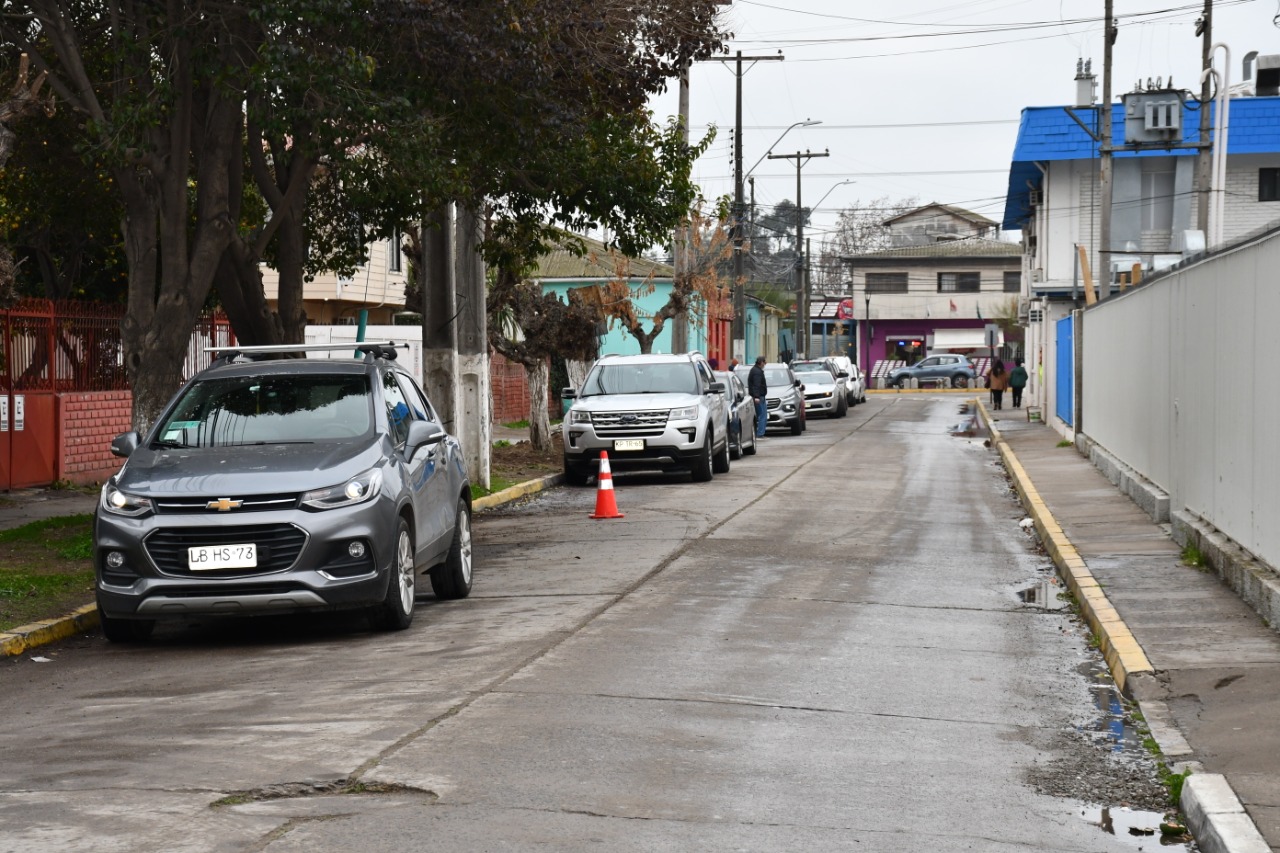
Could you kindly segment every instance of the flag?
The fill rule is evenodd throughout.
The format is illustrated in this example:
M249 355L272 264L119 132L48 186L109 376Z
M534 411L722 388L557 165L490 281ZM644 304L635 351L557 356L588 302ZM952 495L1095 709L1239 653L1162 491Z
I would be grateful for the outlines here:
M958 310L956 304L954 300L950 300L950 309L952 312L956 312Z

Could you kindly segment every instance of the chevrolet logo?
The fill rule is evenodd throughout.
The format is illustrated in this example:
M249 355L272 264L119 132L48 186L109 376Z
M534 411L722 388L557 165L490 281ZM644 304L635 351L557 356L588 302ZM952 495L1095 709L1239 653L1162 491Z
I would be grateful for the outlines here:
M224 512L240 508L244 502L240 500L234 500L227 498L221 498L217 500L209 501L206 505L206 509Z

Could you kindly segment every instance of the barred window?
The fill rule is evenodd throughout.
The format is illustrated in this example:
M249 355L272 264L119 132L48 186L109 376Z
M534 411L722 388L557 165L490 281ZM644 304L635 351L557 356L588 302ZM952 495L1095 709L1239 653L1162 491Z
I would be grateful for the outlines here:
M866 278L866 293L908 293L908 273L867 273Z
M1021 293L1021 271L1006 271L1003 275L1003 291L1007 293Z
M980 272L964 272L962 273L938 273L938 293L977 293L980 289Z

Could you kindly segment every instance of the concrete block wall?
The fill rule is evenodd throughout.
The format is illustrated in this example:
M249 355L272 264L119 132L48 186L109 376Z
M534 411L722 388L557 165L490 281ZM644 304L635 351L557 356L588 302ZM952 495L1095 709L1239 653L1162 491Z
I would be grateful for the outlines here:
M87 485L104 481L119 470L123 461L110 453L110 442L115 436L132 428L131 414L132 396L130 391L105 391L100 392L66 393L59 395L60 465L55 474L56 479Z

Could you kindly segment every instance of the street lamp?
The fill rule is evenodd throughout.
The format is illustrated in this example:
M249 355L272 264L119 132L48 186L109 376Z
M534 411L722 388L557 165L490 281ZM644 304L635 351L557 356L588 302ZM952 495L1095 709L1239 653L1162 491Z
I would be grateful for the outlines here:
M772 148L776 146L791 130L797 127L805 127L823 124L821 120L810 120L806 119L792 124L772 143L766 151L744 175L744 179L752 173L768 155L772 152Z

